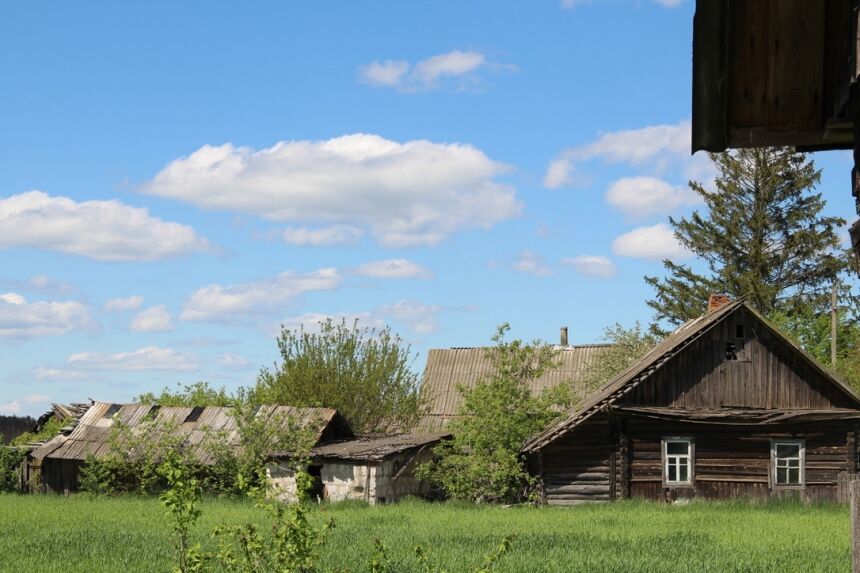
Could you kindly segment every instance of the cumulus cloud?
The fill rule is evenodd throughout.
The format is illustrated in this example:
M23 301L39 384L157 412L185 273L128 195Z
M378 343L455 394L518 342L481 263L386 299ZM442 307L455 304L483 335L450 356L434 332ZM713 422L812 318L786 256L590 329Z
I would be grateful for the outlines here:
M129 328L133 331L148 332L158 332L169 331L173 329L172 320L172 316L164 304L148 308L136 315L130 324Z
M14 415L20 413L22 409L22 403L30 405L37 404L44 404L50 401L50 397L43 394L32 394L20 399L5 403L0 405L0 415Z
M609 278L614 277L617 273L617 265L607 257L596 255L580 255L575 257L562 259L562 264L571 266L579 273L586 276L601 278Z
M310 273L300 274L290 271L284 272L273 278L224 286L215 284L198 289L184 303L181 318L187 320L229 322L240 321L256 315L269 313L283 307L304 292L324 290L331 290L338 287L342 278L335 268L324 268Z
M347 244L354 244L362 237L363 233L362 229L357 227L345 225L335 225L319 228L313 228L293 227L285 229L281 232L281 236L286 243L298 246L325 246Z
M376 261L365 263L356 267L352 270L353 274L377 278L396 279L429 279L433 277L433 273L428 269L421 265L406 259L399 258Z
M402 300L392 304L382 306L376 311L382 316L392 318L404 324L417 333L427 333L437 331L439 327L438 315L445 309L437 305L428 305L415 300Z
M32 373L33 377L38 380L49 381L77 381L88 380L92 378L91 373L67 369L41 366L34 369Z
M519 272L541 277L552 276L552 270L542 256L532 251L523 251L518 256L510 265L510 269Z
M319 325L329 319L336 323L343 321L350 326L357 321L360 328L381 328L385 326L384 320L368 312L352 313L326 313L310 312L284 319L280 324L285 328L293 330L302 329L309 332L315 332L319 331Z
M633 258L658 261L666 259L677 260L688 258L692 256L678 241L670 227L663 222L652 226L639 227L616 238L613 243L613 252L617 255Z
M41 249L82 256L102 261L138 261L157 260L193 252L208 251L213 248L189 226L165 221L150 215L147 209L129 206L115 200L78 202L66 197L52 196L40 191L29 191L0 200L0 249L20 247Z
M242 370L248 367L248 361L240 355L228 352L223 352L216 357L216 363L225 368L232 370Z
M652 171L661 172L674 163L690 163L691 122L683 121L673 125L659 125L636 129L605 133L590 143L562 151L557 158L551 161L544 179L545 187L553 189L574 184L578 181L577 172L577 164L592 160L599 160L609 164L625 164L637 167L647 166Z
M359 77L364 83L379 87L392 88L405 93L443 89L461 90L481 84L482 80L480 72L510 70L513 66L496 64L488 61L485 55L479 52L454 50L450 52L429 57L413 64L405 60L393 60L375 61L360 67L358 71Z
M109 312L131 311L139 309L142 305L144 300L142 296L135 295L123 298L116 298L110 299L104 304L104 309Z
M270 148L259 150L227 144L216 147L206 145L188 156L173 161L141 188L142 192L186 201L203 208L253 214L274 221L286 221L368 228L379 243L391 247L437 244L455 232L475 228L487 228L520 214L522 207L513 188L496 180L508 167L490 159L480 150L465 144L441 144L420 140L398 143L375 135L355 134L324 141L279 142Z
M89 312L83 304L73 301L58 302L50 301L27 302L26 298L16 293L0 294L0 338L17 339L27 339L40 336L63 334L75 330L84 329L91 325Z
M611 185L606 194L607 202L625 214L632 217L645 217L673 212L679 207L695 205L701 203L701 198L686 186L673 186L663 180L647 176L621 178Z
M134 351L113 353L87 352L76 353L69 356L66 360L66 365L74 371L165 371L187 372L196 370L198 366L197 361L193 356L168 348L153 346L147 346Z

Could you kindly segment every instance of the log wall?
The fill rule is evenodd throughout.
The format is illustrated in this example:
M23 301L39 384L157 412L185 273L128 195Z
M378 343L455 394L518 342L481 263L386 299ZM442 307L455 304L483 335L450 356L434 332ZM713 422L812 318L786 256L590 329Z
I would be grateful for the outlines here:
M615 480L615 453L612 447L612 433L609 419L605 417L596 417L543 449L541 460L542 464L543 492L546 502L553 505L569 505L592 501L609 501L612 497Z
M739 497L771 497L796 496L809 501L837 501L838 477L840 473L857 471L855 455L853 451L856 422L824 422L778 426L721 426L664 422L631 418L626 425L629 432L630 496L657 500L671 500L681 497L697 497L715 499ZM805 440L805 485L802 489L774 488L771 483L771 438L793 438ZM663 487L661 440L667 436L689 436L695 441L693 487Z

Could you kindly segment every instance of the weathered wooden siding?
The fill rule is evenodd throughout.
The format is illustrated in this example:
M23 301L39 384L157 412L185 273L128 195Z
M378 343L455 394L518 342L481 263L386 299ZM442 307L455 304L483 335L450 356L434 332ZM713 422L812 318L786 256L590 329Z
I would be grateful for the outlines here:
M545 448L542 455L542 471L544 494L546 502L553 505L566 505L590 501L609 501L615 481L614 454L611 444L612 433L608 417L597 417Z
M629 434L630 496L657 500L669 500L681 497L721 498L798 496L806 500L836 500L838 475L842 472L857 471L854 449L856 422L826 422L768 427L718 426L665 422L631 418L627 423ZM796 438L805 440L806 453L805 476L806 486L801 490L771 488L770 440L774 438ZM662 476L661 440L667 436L689 436L695 441L694 478L692 487L663 488Z
M655 372L624 399L623 404L705 409L740 407L772 409L840 408L857 408L855 402L805 361L798 351L775 336L754 316L745 309L741 308L720 322ZM726 360L727 344L734 344L737 360ZM744 337L738 339L736 329L740 326L744 331Z
M36 490L45 493L50 493L67 494L78 490L79 484L79 475L82 462L78 460L60 460L46 459L42 461L40 472L34 476L36 482Z

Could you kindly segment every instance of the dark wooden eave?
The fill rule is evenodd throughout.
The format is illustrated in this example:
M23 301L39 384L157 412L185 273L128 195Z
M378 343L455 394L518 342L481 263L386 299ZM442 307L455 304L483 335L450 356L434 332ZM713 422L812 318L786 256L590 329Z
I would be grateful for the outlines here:
M622 414L628 414L640 417L700 424L739 425L761 425L802 422L815 422L837 420L860 419L860 410L840 408L826 409L763 409L725 408L714 410L699 410L663 407L631 406L612 407L610 411Z

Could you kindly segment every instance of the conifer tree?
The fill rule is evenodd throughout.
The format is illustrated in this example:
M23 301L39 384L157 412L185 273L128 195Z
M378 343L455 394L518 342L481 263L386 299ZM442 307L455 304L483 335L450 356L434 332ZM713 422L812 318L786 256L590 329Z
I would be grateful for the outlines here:
M704 313L709 293L724 292L736 297L745 296L750 304L767 316L775 312L789 312L800 304L820 309L826 307L832 282L849 269L849 259L840 246L837 229L845 224L844 219L822 215L825 201L815 188L820 179L820 172L806 156L785 147L741 150L709 155L719 169L714 190L708 190L701 183L690 181L690 188L704 200L705 208L679 220L669 219L679 242L696 256L699 264L694 267L665 260L666 278L645 277L646 282L655 289L655 297L647 303L655 310L657 323L674 326Z

